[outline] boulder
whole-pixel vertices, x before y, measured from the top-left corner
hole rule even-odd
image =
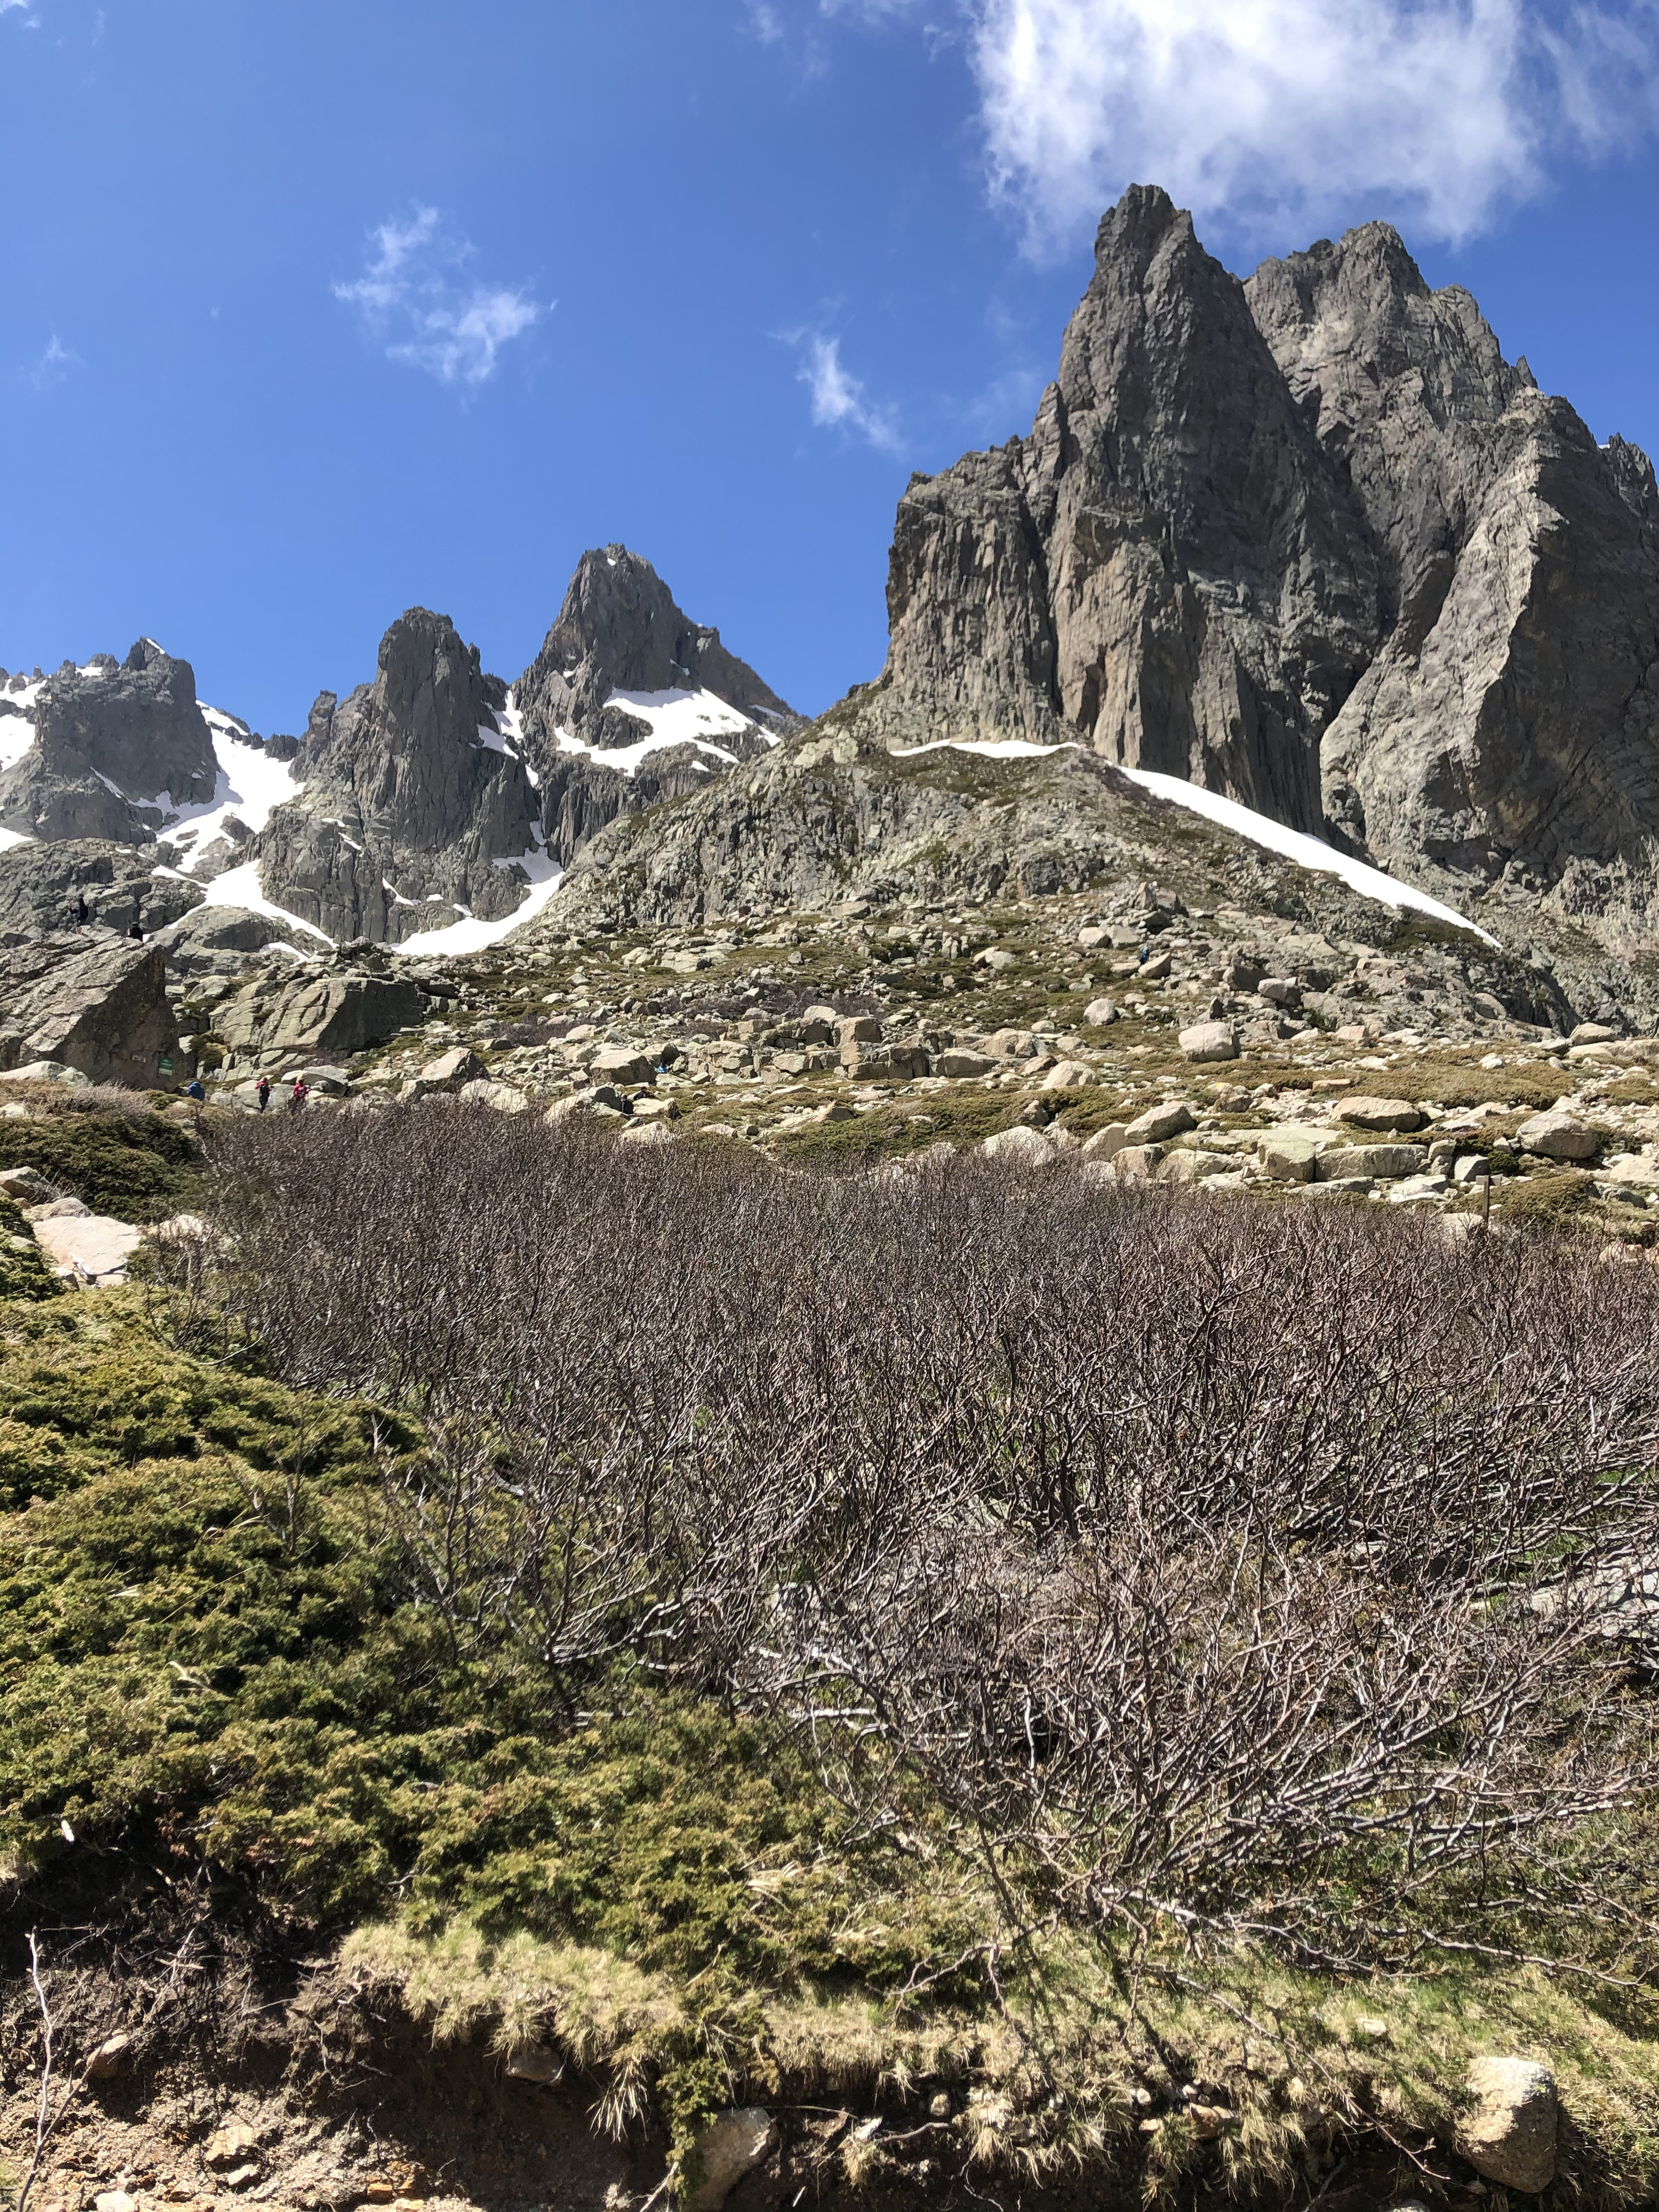
[[[1198,1024],[1181,1030],[1178,1038],[1179,1048],[1189,1061],[1199,1063],[1225,1061],[1239,1056],[1238,1036],[1231,1023],[1218,1020]]]
[[[1315,1180],[1322,1146],[1316,1139],[1304,1132],[1285,1129],[1270,1131],[1257,1140],[1257,1158],[1262,1173],[1273,1181],[1293,1183],[1310,1182]]]
[[[1237,1156],[1194,1148],[1172,1150],[1164,1158],[1157,1170],[1157,1180],[1167,1182],[1195,1182],[1237,1170],[1242,1164]]]
[[[461,1085],[457,1095],[461,1101],[486,1106],[495,1111],[513,1115],[520,1114],[528,1110],[531,1102],[526,1093],[513,1085],[485,1078],[471,1080]]]
[[[1124,1180],[1147,1180],[1153,1175],[1162,1157],[1162,1147],[1155,1144],[1127,1144],[1119,1148],[1111,1158],[1110,1165],[1115,1175]]]
[[[1113,1123],[1091,1133],[1081,1145],[1081,1156],[1087,1160],[1110,1161],[1123,1150],[1130,1139],[1126,1124]]]
[[[1610,1025],[1587,1021],[1578,1024],[1571,1032],[1567,1041],[1570,1046],[1582,1046],[1612,1042],[1620,1036],[1620,1031]]]
[[[1427,1157],[1425,1147],[1409,1144],[1377,1144],[1367,1146],[1334,1146],[1322,1152],[1317,1162],[1317,1180],[1322,1183],[1364,1180],[1389,1181],[1420,1173],[1425,1167]]]
[[[883,1035],[880,1021],[873,1015],[864,1014],[836,1018],[836,1038],[844,1055],[850,1046],[880,1042]]]
[[[178,1036],[177,1023],[167,995],[163,954],[157,946],[112,937],[78,951],[64,949],[66,940],[15,950],[0,972],[0,1067],[18,1071],[42,1060],[76,1069],[88,1080],[152,1089],[160,1080],[159,1061],[172,1055]]]
[[[1093,1072],[1086,1064],[1077,1060],[1063,1060],[1057,1062],[1044,1076],[1041,1086],[1044,1091],[1087,1087],[1094,1082]]]
[[[1528,2194],[1538,2194],[1548,2186],[1555,2174],[1558,2103],[1555,2079],[1547,2065],[1515,2057],[1493,2056],[1478,2058],[1471,2064],[1468,2081],[1468,2104],[1457,2118],[1454,2135],[1455,2148],[1488,2181]]]
[[[1336,1109],[1340,1118],[1362,1129],[1381,1133],[1395,1131],[1411,1132],[1422,1128],[1426,1118],[1419,1107],[1403,1100],[1357,1095],[1340,1098]]]
[[[1263,976],[1255,985],[1256,994],[1273,1004],[1285,1009],[1298,1009],[1302,1003],[1301,986],[1292,979]]]
[[[1119,1011],[1112,1000],[1104,996],[1091,1001],[1085,1010],[1083,1019],[1092,1027],[1110,1025],[1120,1018]]]
[[[720,2112],[694,2141],[686,2165],[691,2212],[717,2212],[738,2182],[763,2162],[776,2142],[776,2131],[769,2112],[761,2108],[731,2108]]]
[[[608,1047],[598,1052],[588,1064],[588,1073],[594,1081],[627,1086],[649,1085],[654,1079],[655,1066],[650,1057],[629,1047]]]
[[[483,1064],[469,1047],[457,1046],[441,1054],[423,1066],[420,1071],[419,1079],[428,1090],[457,1091],[464,1085],[485,1077],[487,1072]]]
[[[240,970],[243,956],[258,953],[275,943],[313,959],[327,957],[331,948],[319,938],[287,921],[240,907],[201,906],[155,933],[172,972],[186,976]]]
[[[1052,1164],[1056,1158],[1054,1147],[1044,1133],[1031,1126],[1021,1124],[988,1137],[980,1147],[985,1156],[1018,1164],[1045,1167]]]
[[[674,1142],[673,1133],[662,1120],[647,1120],[639,1122],[631,1121],[617,1133],[617,1141],[638,1146],[659,1146]]]
[[[994,946],[986,948],[974,956],[973,964],[993,972],[1003,972],[1016,964],[1015,956],[1006,949]]]
[[[996,1072],[1000,1063],[988,1054],[958,1048],[951,1048],[943,1051],[935,1057],[934,1073],[943,1077],[962,1079],[979,1078]]]
[[[112,1218],[89,1213],[82,1206],[77,1212],[59,1214],[54,1210],[33,1223],[35,1240],[58,1274],[73,1276],[88,1283],[125,1281],[127,1262],[143,1238],[139,1229]]]
[[[264,1052],[323,1051],[347,1057],[426,1019],[428,998],[414,981],[346,966],[333,966],[320,973],[305,973],[276,985],[257,981],[215,1011],[215,1031],[232,1050]]]
[[[1595,1132],[1584,1121],[1557,1107],[1523,1121],[1516,1131],[1516,1139],[1524,1150],[1547,1158],[1566,1161],[1581,1161],[1593,1157],[1601,1147]]]
[[[1191,1109],[1185,1102],[1173,1100],[1148,1109],[1127,1125],[1126,1134],[1129,1145],[1160,1144],[1194,1128],[1195,1122]]]

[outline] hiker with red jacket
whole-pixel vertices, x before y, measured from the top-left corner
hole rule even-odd
[[[308,1086],[302,1075],[295,1079],[289,1100],[289,1110],[291,1115],[299,1115],[306,1106],[309,1095]]]

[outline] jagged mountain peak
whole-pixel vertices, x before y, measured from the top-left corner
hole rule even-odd
[[[599,725],[613,695],[704,691],[744,714],[794,720],[786,702],[748,665],[724,647],[718,630],[686,617],[651,563],[618,543],[583,553],[540,652],[516,687],[515,701],[527,728],[545,744],[562,728],[584,741],[604,743]]]

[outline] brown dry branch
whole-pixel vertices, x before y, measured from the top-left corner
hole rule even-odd
[[[418,1593],[460,1634],[510,1636],[537,1652],[569,1715],[621,1664],[768,1712],[811,1741],[823,1774],[872,1827],[896,1825],[895,1776],[921,1775],[1035,1917],[1264,1933],[1309,1957],[1355,1963],[1399,1954],[1455,1899],[1460,1938],[1504,1944],[1522,1891],[1531,1921],[1590,1942],[1597,1912],[1572,1840],[1650,1786],[1659,1385],[1659,1281],[1543,1239],[1444,1243],[1432,1224],[1392,1215],[1263,1209],[1191,1194],[1016,1174],[975,1158],[844,1177],[781,1176],[732,1147],[683,1145],[633,1152],[596,1133],[427,1100],[411,1107],[230,1127],[216,1137],[208,1208],[234,1255],[215,1289],[230,1318],[298,1385],[367,1396],[422,1418],[428,1454],[388,1465],[386,1494]]]

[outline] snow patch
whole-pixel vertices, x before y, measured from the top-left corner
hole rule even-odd
[[[1472,932],[1493,946],[1499,941],[1458,911],[1413,886],[1338,851],[1310,834],[1296,831],[1235,801],[1165,773],[1127,769],[1122,771],[1145,790],[1178,805],[1308,869],[1336,875],[1357,893],[1398,910],[1405,908]]]
[[[270,901],[264,893],[260,883],[258,861],[253,860],[222,873],[204,886],[204,906],[240,908],[285,923],[331,947],[335,941],[315,926]],[[162,868],[153,872],[187,882],[196,879],[177,869]]]
[[[1236,801],[1165,773],[1123,768],[1121,772],[1146,791],[1201,815],[1213,823],[1312,871],[1335,874],[1357,893],[1399,910],[1410,909],[1468,931],[1494,946],[1499,941],[1465,915],[1414,887],[1340,852],[1316,837],[1293,830]],[[917,747],[893,748],[894,754],[908,757],[948,748],[995,757],[1029,757],[1078,748],[1073,740],[1054,747],[1024,740],[944,740]]]
[[[515,859],[497,859],[493,864],[501,868],[521,867],[531,881],[530,894],[512,914],[496,921],[484,921],[471,916],[434,930],[423,931],[387,950],[398,954],[423,957],[434,954],[447,956],[474,953],[496,942],[534,917],[553,896],[562,879],[563,870],[543,849]]]
[[[246,724],[205,704],[200,708],[209,725],[217,769],[213,799],[182,810],[177,823],[167,828],[167,837],[179,853],[187,872],[194,872],[209,848],[222,833],[226,817],[234,814],[253,833],[264,829],[274,808],[298,796],[301,788],[289,763],[270,757],[264,747],[251,743]]]
[[[597,749],[562,727],[556,734],[560,750],[580,754],[631,777],[648,754],[673,746],[689,744],[726,766],[735,765],[737,756],[714,741],[720,737],[754,732],[771,745],[779,741],[774,733],[762,729],[745,714],[707,690],[670,690],[654,692],[613,690],[605,702],[647,724],[648,734],[630,745]]]

